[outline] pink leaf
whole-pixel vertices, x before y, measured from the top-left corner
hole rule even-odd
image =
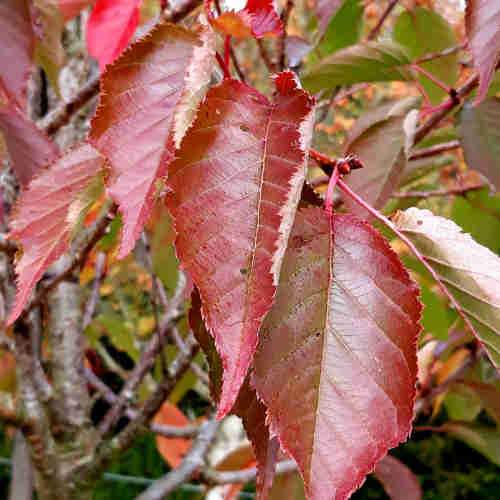
[[[422,500],[422,491],[418,480],[411,470],[407,466],[397,459],[387,454],[377,465],[374,471],[374,475],[382,484],[387,494],[391,500]]]
[[[298,88],[293,73],[285,71],[276,78],[276,93],[273,102],[239,81],[228,79],[210,90],[195,122],[183,142],[176,161],[169,166],[167,205],[173,217],[177,233],[176,248],[182,265],[191,276],[201,295],[203,313],[209,332],[213,335],[224,366],[223,386],[218,411],[219,418],[230,411],[246,376],[257,342],[257,334],[263,318],[271,306],[278,279],[280,266],[305,176],[305,159],[311,132],[313,100],[306,92]]]
[[[17,283],[18,287],[14,306],[8,319],[8,324],[13,323],[20,314],[29,297],[31,290],[47,268],[68,249],[72,230],[76,224],[76,219],[83,204],[81,198],[86,190],[99,173],[103,165],[103,159],[89,144],[83,144],[60,157],[38,176],[33,179],[29,186],[21,195],[17,202],[12,220],[10,238],[17,240],[23,245],[23,254],[16,264]]]
[[[29,9],[29,2],[25,0],[1,0],[0,5],[0,66],[1,70],[0,79],[10,95],[16,99],[23,110],[26,104],[26,84],[32,68],[32,60],[34,48],[34,40]]]
[[[53,160],[58,155],[58,148],[32,121],[26,118],[24,114],[14,102],[10,101],[3,108],[0,103],[0,132],[3,134],[14,172],[21,186],[26,186],[34,175],[47,163]]]
[[[280,35],[283,31],[283,25],[279,16],[275,9],[273,0],[248,0],[245,8],[237,12],[231,11],[227,11],[216,17],[211,17],[210,20],[214,27],[225,34],[239,38],[248,38],[253,36],[258,39],[268,36],[273,36]]]
[[[108,64],[112,63],[125,49],[128,45],[137,27],[139,20],[139,7],[142,0],[97,0],[88,20],[87,29],[87,44],[89,54],[98,60],[101,71]]]
[[[167,167],[174,156],[175,146],[179,143],[192,120],[210,78],[214,53],[214,35],[207,29],[203,29],[200,35],[172,24],[167,23],[159,26],[134,45],[104,73],[101,84],[102,88],[100,104],[92,123],[90,135],[92,144],[110,161],[111,177],[108,190],[122,212],[124,225],[119,256],[123,257],[131,251],[151,211],[158,189],[157,182],[165,176]]]
[[[421,308],[416,287],[396,255],[381,235],[366,223],[351,215],[334,215],[332,226],[324,210],[309,207],[298,212],[282,266],[281,276],[275,303],[262,326],[260,342],[255,356],[253,384],[267,408],[271,434],[279,437],[282,448],[297,461],[310,499],[345,499],[363,483],[365,477],[388,450],[407,438],[411,428],[417,371],[416,348]]]
[[[465,21],[470,51],[471,49],[475,67],[479,73],[480,79],[480,84],[476,101],[478,104],[486,97],[489,85],[493,76],[496,66],[500,59],[500,2],[497,0],[468,0],[467,3]]]

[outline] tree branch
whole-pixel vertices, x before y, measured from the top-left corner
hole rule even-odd
[[[478,184],[448,189],[440,189],[428,191],[408,191],[396,193],[393,194],[393,197],[398,198],[416,198],[425,199],[433,197],[449,196],[454,195],[463,195],[469,192],[479,190],[484,188],[489,185],[482,183],[484,184]]]
[[[185,457],[179,467],[173,470],[155,482],[141,494],[137,498],[137,500],[160,500],[176,489],[185,482],[192,478],[194,474],[202,468],[205,462],[205,456],[216,434],[219,424],[216,420],[212,418],[206,421],[201,425],[199,433],[190,450]]]
[[[442,143],[426,148],[418,149],[412,152],[409,156],[408,160],[414,160],[426,158],[435,156],[443,153],[449,151],[457,149],[461,147],[461,144],[459,140],[454,140]]]
[[[180,427],[162,424],[150,423],[149,427],[152,432],[158,435],[169,438],[190,438],[196,436],[199,430],[199,426],[194,424]],[[85,377],[89,384],[96,389],[108,404],[116,404],[118,397],[91,369],[84,367],[84,373]],[[138,414],[137,410],[131,408],[127,408],[124,413],[130,420],[134,420],[138,418]]]
[[[386,20],[392,11],[396,6],[399,0],[390,0],[386,8],[379,19],[377,23],[374,27],[369,34],[367,38],[368,40],[372,40],[376,38]]]

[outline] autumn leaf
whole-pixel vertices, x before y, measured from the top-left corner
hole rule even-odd
[[[496,97],[491,97],[486,99],[479,105],[473,106],[471,102],[466,102],[463,107],[460,114],[460,139],[463,149],[466,162],[469,167],[480,172],[494,185],[496,189],[500,189],[500,132],[498,124],[500,123],[500,98]]]
[[[71,234],[77,223],[79,214],[85,206],[85,202],[82,198],[88,188],[100,173],[104,160],[90,145],[84,144],[69,151],[55,161],[45,170],[33,179],[28,187],[21,195],[16,204],[11,224],[10,238],[22,243],[23,253],[16,264],[17,290],[15,302],[7,323],[12,324],[21,313],[34,286],[49,266],[69,248]]]
[[[90,142],[109,160],[111,173],[108,189],[123,215],[123,229],[119,257],[123,258],[131,251],[151,212],[158,189],[157,183],[165,176],[167,167],[174,156],[174,151],[189,126],[210,79],[214,53],[214,35],[204,27],[199,35],[167,22],[158,26],[124,53],[114,64],[108,67],[102,78],[100,104],[91,125]]]
[[[255,90],[236,80],[228,79],[210,90],[198,113],[198,117],[183,142],[176,161],[169,166],[167,205],[172,214],[177,235],[176,248],[182,266],[191,276],[201,295],[203,315],[209,331],[213,335],[224,366],[223,385],[218,411],[219,418],[226,415],[232,408],[250,365],[257,342],[258,329],[272,302],[278,280],[280,265],[305,176],[305,161],[311,130],[313,99],[298,87],[293,72],[284,72],[275,79],[276,93],[272,102]]]
[[[45,164],[53,160],[58,155],[58,148],[32,121],[27,118],[24,113],[12,99],[2,106],[0,97],[0,131],[3,135],[12,164],[13,171],[22,187],[26,186]],[[1,83],[0,81],[0,93],[2,92]]]
[[[34,47],[34,38],[31,26],[31,21],[29,9],[29,2],[25,0],[3,0],[0,4],[0,68],[2,68],[0,79],[10,95],[14,97],[23,110],[26,104],[26,86],[32,67],[32,59]]]
[[[97,0],[95,3],[87,24],[87,45],[89,54],[96,58],[102,71],[107,65],[113,62],[127,47],[137,27],[139,20],[139,9],[141,0]]]
[[[351,131],[346,142],[345,153],[352,153],[358,156],[366,168],[351,172],[348,179],[349,186],[366,201],[376,208],[383,208],[401,179],[407,162],[407,134],[405,127],[408,112],[417,105],[418,99],[409,97],[400,101],[393,102],[380,106],[361,115]],[[351,212],[364,216],[365,211],[349,198],[345,197],[344,201]]]
[[[382,484],[387,494],[391,500],[422,500],[422,490],[415,474],[404,464],[393,456],[387,455],[377,465],[374,471],[374,475]]]
[[[366,223],[351,215],[335,215],[332,222],[323,209],[309,208],[298,211],[283,264],[275,304],[264,321],[254,362],[253,384],[266,407],[271,434],[279,437],[281,447],[297,461],[310,499],[346,499],[355,490],[388,450],[406,439],[411,429],[417,369],[416,348],[421,307],[416,286],[384,238]]]
[[[157,434],[156,440],[157,449],[162,457],[169,465],[173,469],[178,467],[183,462],[184,457],[191,447],[192,440],[185,438],[167,438]],[[154,424],[168,425],[182,428],[192,424],[178,407],[167,401],[165,401],[153,419]]]
[[[94,0],[59,0],[57,2],[65,20],[67,21],[75,17],[84,9],[94,3]]]
[[[443,283],[461,307],[473,327],[474,333],[483,344],[491,360],[496,367],[500,366],[500,258],[488,249],[474,241],[470,235],[463,233],[460,227],[450,220],[435,215],[429,211],[413,207],[405,211],[397,213],[393,219],[395,224],[415,245],[436,272]]]
[[[497,64],[500,59],[500,2],[497,0],[467,0],[466,7],[465,24],[469,47],[472,53],[474,64],[480,76],[480,84],[478,93],[476,103],[480,102],[485,98]]]
[[[254,37],[258,39],[268,36],[275,36],[281,34],[283,30],[283,26],[280,18],[274,6],[273,0],[248,0],[245,8],[237,12],[231,11],[224,12],[217,17],[209,16],[209,20],[216,29],[227,35],[233,36],[237,38],[243,38]]]

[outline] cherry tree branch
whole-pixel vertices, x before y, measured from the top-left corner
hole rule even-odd
[[[196,436],[199,430],[199,426],[194,424],[181,427],[151,422],[149,425],[150,430],[155,434],[168,438],[188,438]],[[89,368],[85,366],[84,374],[87,381],[104,399],[108,404],[116,404],[118,400],[118,396]],[[132,408],[127,408],[125,414],[130,420],[134,420],[138,418],[138,411]]]
[[[137,500],[160,500],[176,489],[185,482],[192,478],[204,465],[205,461],[205,457],[220,425],[215,419],[211,418],[204,422],[200,427],[200,431],[191,448],[184,458],[180,466],[168,473],[163,477],[157,480],[141,494],[137,498]]]
[[[438,197],[456,195],[463,195],[469,192],[479,190],[484,188],[489,185],[482,183],[469,186],[458,187],[449,189],[440,189],[428,191],[408,191],[396,193],[393,194],[393,197],[398,198],[414,198],[425,199],[433,197]]]
[[[446,142],[442,143],[426,148],[417,149],[410,154],[408,160],[416,160],[436,156],[445,152],[451,151],[460,148],[461,144],[459,140],[453,140]]]
[[[377,23],[374,27],[370,32],[367,38],[368,40],[372,40],[376,38],[386,20],[392,11],[396,6],[399,0],[390,0],[386,8],[383,12]]]

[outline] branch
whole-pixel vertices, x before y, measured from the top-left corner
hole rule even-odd
[[[418,149],[413,152],[409,155],[408,160],[414,160],[426,158],[435,156],[445,152],[457,149],[461,147],[460,140],[453,140],[446,142],[442,143],[426,148]]]
[[[286,57],[286,50],[287,26],[290,14],[294,6],[294,0],[288,0],[282,11],[281,16],[281,20],[283,27],[283,31],[278,41],[278,65],[281,72],[285,69]]]
[[[219,422],[213,419],[209,419],[201,425],[200,431],[190,450],[184,458],[180,466],[167,474],[155,482],[141,494],[137,498],[137,500],[160,500],[172,492],[185,482],[192,478],[194,474],[202,468],[205,462],[205,456],[215,436],[219,426]]]
[[[419,58],[414,61],[415,64],[420,64],[453,54],[465,48],[467,44],[466,42],[453,47],[450,47],[439,52],[427,54]]]
[[[372,40],[376,38],[380,31],[384,23],[392,11],[396,6],[399,0],[390,0],[386,8],[382,14],[374,28],[372,29],[367,38],[368,40]]]
[[[151,369],[155,363],[156,357],[163,347],[163,340],[169,329],[171,322],[175,317],[179,306],[182,301],[183,293],[186,282],[182,274],[180,274],[178,286],[170,305],[163,317],[158,330],[158,335],[154,335],[149,342],[122,389],[114,406],[108,412],[99,426],[99,433],[102,437],[109,432],[120,417],[122,411],[129,401],[133,399],[135,391],[145,376]],[[186,351],[182,351],[183,355],[189,355],[191,346],[186,346]]]
[[[250,468],[238,471],[218,471],[206,468],[201,474],[203,481],[210,485],[237,484],[243,484],[255,479],[257,474],[257,468]],[[275,474],[277,475],[290,473],[297,470],[297,465],[295,461],[291,460],[288,460],[277,463]]]
[[[157,412],[164,401],[171,393],[189,368],[192,360],[198,352],[199,347],[194,338],[191,336],[185,341],[190,348],[189,355],[180,354],[172,364],[171,369],[171,375],[164,379],[157,387],[152,395],[137,413],[137,417],[133,420],[118,434],[112,439],[98,447],[94,462],[76,468],[73,473],[79,477],[83,482],[99,476],[103,469],[118,455],[130,447],[138,435]]]
[[[93,281],[92,288],[89,298],[86,304],[82,321],[82,329],[84,330],[91,322],[95,312],[99,298],[99,291],[104,274],[106,261],[106,254],[103,252],[99,252],[96,257],[95,270],[95,276]]]
[[[456,98],[450,97],[433,113],[429,117],[427,121],[416,130],[414,138],[413,145],[419,143],[427,134],[433,130],[436,125],[454,109],[454,107],[458,105],[462,99],[468,95],[478,85],[479,79],[477,75],[473,75],[460,87],[456,91]]]
[[[181,427],[170,425],[150,423],[149,428],[155,434],[168,438],[190,438],[196,436],[199,430],[199,426],[194,424]],[[118,397],[90,368],[86,367],[84,369],[84,375],[87,381],[104,399],[108,404],[116,404]],[[125,414],[130,420],[134,420],[138,418],[138,414],[137,410],[130,408],[125,410]]]
[[[482,189],[489,186],[483,183],[469,186],[466,186],[448,189],[440,189],[428,191],[410,191],[395,193],[392,196],[396,198],[413,198],[426,199],[432,197],[436,197],[456,195],[463,195],[469,192]]]

